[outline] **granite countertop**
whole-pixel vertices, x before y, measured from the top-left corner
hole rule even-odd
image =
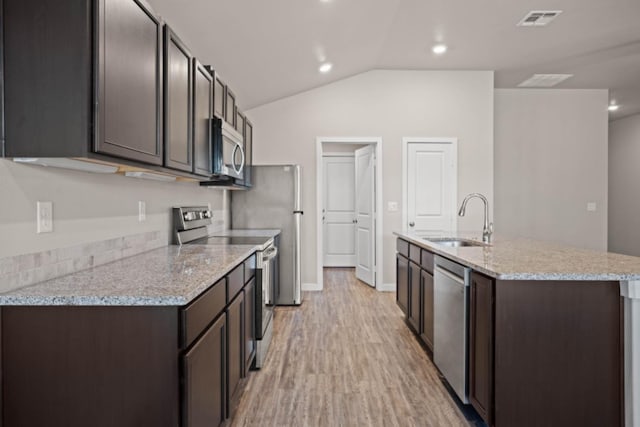
[[[281,229],[230,229],[226,230],[220,231],[214,233],[213,236],[218,237],[276,237],[281,233]]]
[[[449,233],[445,235],[404,232],[393,232],[398,236],[444,257],[451,259],[489,276],[503,280],[606,280],[617,281],[640,280],[640,258],[612,253],[595,251],[528,239],[494,235],[490,246],[479,246],[452,248],[428,241],[424,237],[453,237],[481,241],[481,237],[476,233]]]
[[[209,287],[224,276],[255,251],[255,246],[247,245],[194,245],[176,246],[172,245],[47,281],[6,293],[0,295],[0,305],[24,305],[37,306],[41,305],[130,306],[178,306],[187,304]]]

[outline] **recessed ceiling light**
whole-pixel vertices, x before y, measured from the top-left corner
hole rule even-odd
[[[327,62],[327,63],[322,64],[319,68],[319,71],[322,73],[328,73],[332,68],[332,64]]]
[[[619,105],[615,104],[610,104],[608,107],[608,111],[609,111],[613,112],[618,110],[619,109]]]
[[[444,44],[437,44],[432,47],[432,49],[433,53],[439,55],[444,54],[447,50],[447,46]]]

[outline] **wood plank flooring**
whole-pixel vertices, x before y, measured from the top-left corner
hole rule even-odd
[[[416,338],[404,323],[402,313],[395,303],[395,294],[378,292],[355,278],[353,269],[325,269],[323,292],[305,292],[302,306],[294,308],[280,307],[276,312],[272,345],[262,370],[251,373],[231,426],[470,426],[439,379],[435,368]]]

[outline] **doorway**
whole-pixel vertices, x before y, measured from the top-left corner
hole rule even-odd
[[[455,232],[457,228],[456,204],[457,200],[457,138],[403,138],[403,231],[418,232]]]
[[[357,278],[371,286],[379,289],[382,284],[382,264],[379,258],[382,254],[382,227],[381,204],[382,200],[381,187],[382,178],[380,161],[381,157],[381,138],[351,138],[317,137],[317,144],[317,240],[317,276],[319,285],[323,283],[323,267],[354,267]]]
[[[323,267],[356,267],[356,255],[355,238],[356,234],[355,213],[356,198],[355,185],[355,156],[353,152],[324,152],[323,157],[323,206],[322,210],[323,232]]]

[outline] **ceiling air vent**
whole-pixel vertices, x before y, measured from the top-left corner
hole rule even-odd
[[[563,11],[557,10],[553,11],[531,11],[516,25],[521,26],[546,26],[558,16]]]
[[[518,87],[533,88],[538,87],[543,88],[547,88],[555,86],[565,80],[573,76],[573,74],[534,74],[532,77],[524,81],[518,85]]]

